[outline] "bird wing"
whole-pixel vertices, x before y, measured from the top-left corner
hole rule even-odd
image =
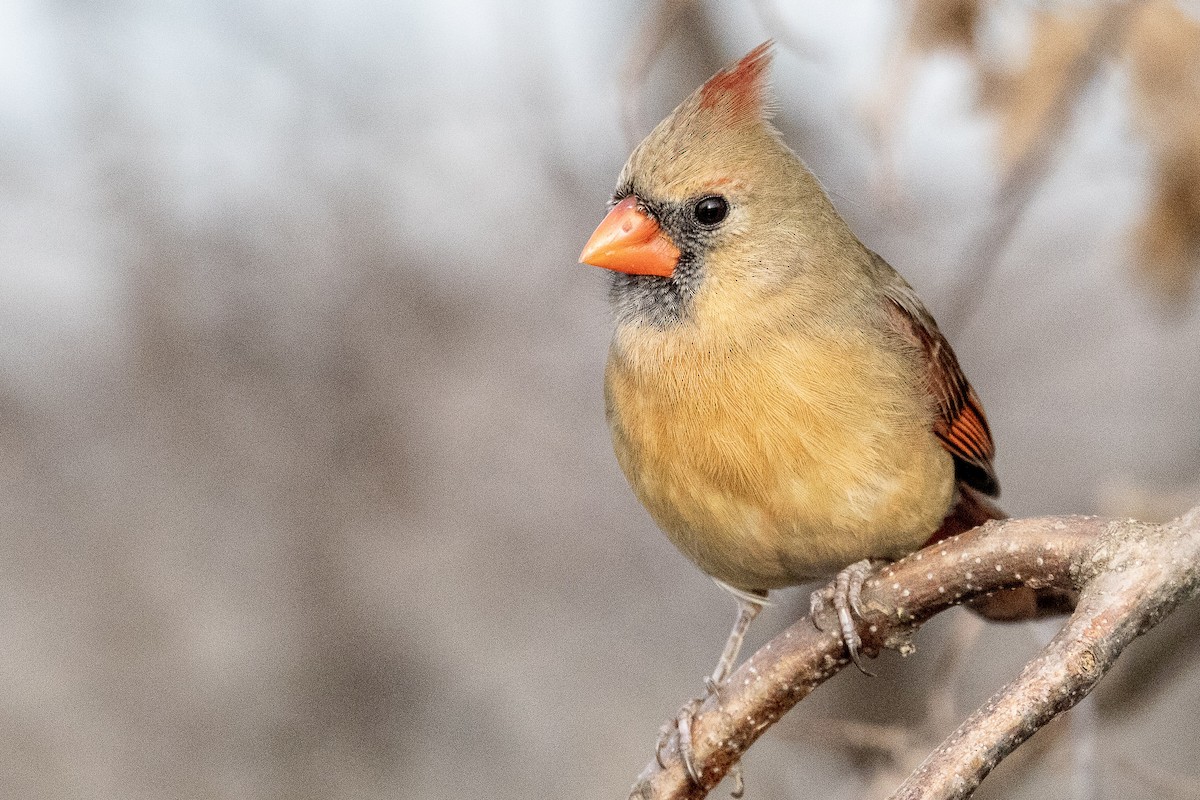
[[[890,317],[895,329],[924,355],[927,385],[935,401],[938,414],[933,427],[934,433],[953,457],[957,479],[987,495],[999,496],[999,485],[993,466],[995,448],[981,402],[965,376],[950,345],[912,288],[880,257],[872,252],[875,261],[882,262],[881,274],[885,277],[884,291]]]

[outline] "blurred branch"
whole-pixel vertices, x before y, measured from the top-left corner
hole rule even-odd
[[[1138,7],[1138,2],[1117,2],[1105,9],[1087,43],[1064,72],[1058,90],[1027,144],[1007,170],[998,193],[995,210],[975,233],[960,259],[959,275],[949,295],[949,300],[938,316],[942,328],[952,334],[962,330],[978,306],[1025,211],[1049,173],[1057,147],[1074,115],[1086,88],[1107,59],[1120,48],[1132,14]]]
[[[1138,781],[1151,788],[1160,797],[1176,800],[1200,800],[1200,778],[1176,774],[1156,767],[1152,768],[1127,754],[1117,756],[1118,765],[1123,769],[1128,771],[1127,777]]]
[[[901,200],[897,145],[899,126],[902,120],[901,107],[910,95],[916,59],[935,50],[961,51],[973,59],[976,46],[976,30],[980,13],[979,0],[910,0],[897,4],[897,34],[890,36],[883,60],[879,83],[870,96],[864,109],[868,132],[877,151],[878,163],[874,180],[874,190],[884,208],[898,206]]]
[[[657,0],[652,6],[644,23],[639,25],[636,37],[626,56],[618,77],[618,93],[623,131],[629,147],[633,147],[640,140],[637,103],[649,72],[659,56],[683,12],[695,0]]]
[[[1018,586],[1081,592],[1078,606],[1060,633],[1026,666],[1020,676],[974,713],[920,765],[892,797],[898,800],[967,798],[996,764],[1050,720],[1088,694],[1128,644],[1200,590],[1200,511],[1198,507],[1180,519],[1161,525],[1087,517],[1051,517],[991,523],[908,556],[867,581],[863,591],[864,614],[857,624],[865,652],[874,655],[884,648],[912,651],[911,637],[924,622],[945,609],[989,593]],[[848,663],[835,625],[821,632],[806,616],[758,650],[721,686],[720,697],[708,696],[692,724],[693,747],[703,786],[692,784],[678,754],[677,733],[662,751],[663,765],[652,759],[629,794],[633,800],[700,798],[716,785],[757,738],[793,706]]]
[[[952,626],[930,673],[939,677],[925,695],[925,710],[923,715],[910,714],[893,722],[869,722],[835,717],[812,719],[800,729],[790,725],[786,733],[811,745],[837,748],[870,768],[865,770],[864,785],[858,794],[864,800],[880,800],[887,797],[923,760],[960,718],[955,697],[968,667],[965,657],[975,652],[973,646],[987,627],[986,620],[974,613],[953,614]],[[1034,748],[1021,751],[1022,756],[1038,756]]]

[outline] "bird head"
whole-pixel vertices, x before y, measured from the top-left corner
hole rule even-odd
[[[833,229],[844,228],[815,179],[783,142],[769,120],[766,71],[771,59],[771,42],[766,42],[718,73],[688,97],[635,148],[620,175],[611,210],[585,246],[579,261],[615,271],[614,299],[657,323],[677,321],[687,314],[698,291],[722,284],[721,296],[727,299],[740,295],[751,301],[756,293],[784,280],[797,264],[796,251],[831,233],[819,223],[834,218]]]

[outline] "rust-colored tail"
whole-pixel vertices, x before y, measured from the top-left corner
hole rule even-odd
[[[987,619],[995,621],[1019,621],[1072,612],[1078,595],[1054,590],[1035,590],[1026,586],[994,593],[990,596],[980,597],[968,604],[970,608]],[[959,498],[946,517],[942,525],[928,541],[928,545],[970,530],[990,520],[1004,520],[1008,516],[985,496],[968,486],[959,484]]]

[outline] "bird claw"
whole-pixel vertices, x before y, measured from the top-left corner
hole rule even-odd
[[[746,629],[765,604],[766,592],[747,592],[736,589],[718,581],[720,585],[730,590],[739,600],[738,615],[721,656],[713,672],[704,679],[705,694],[684,704],[673,721],[678,734],[678,752],[690,778],[696,786],[703,786],[701,771],[697,768],[692,739],[692,725],[696,715],[703,703],[711,696],[720,702],[719,689],[732,671],[738,656]],[[667,721],[660,730],[655,749],[656,759],[660,767],[666,768],[663,752],[669,743],[672,732],[672,721]],[[740,763],[735,763],[730,770],[736,784],[732,793],[735,798],[741,797],[744,790],[744,782]]]
[[[831,586],[824,586],[814,591],[813,591],[810,597],[810,618],[815,628],[819,631],[824,632],[825,628],[822,622],[826,612],[828,605],[832,603],[833,595],[833,590]]]
[[[672,719],[663,723],[660,727],[655,748],[655,756],[659,767],[665,769],[667,765],[663,755],[663,751],[668,743],[676,720]]]
[[[864,667],[861,660],[862,641],[856,629],[855,617],[862,618],[861,592],[866,579],[880,562],[864,559],[849,566],[838,573],[832,585],[813,592],[810,599],[810,615],[817,630],[825,631],[820,621],[824,616],[828,605],[832,605],[836,614],[838,631],[841,635],[851,660],[862,673],[872,677],[876,676]]]
[[[678,749],[686,770],[692,782],[698,786],[702,785],[701,776],[695,762],[695,757],[692,739],[691,724],[703,700],[698,698],[692,700],[682,708],[677,716],[676,725],[679,734],[678,743]]]
[[[719,698],[719,685],[712,676],[706,676],[705,681],[706,695],[691,699],[681,707],[674,719],[664,723],[659,732],[659,736],[655,749],[656,759],[660,767],[665,767],[663,752],[670,740],[673,728],[678,731],[678,749],[680,758],[691,781],[697,786],[703,786],[701,772],[697,765],[692,740],[692,724],[697,713],[705,701],[711,696]],[[737,762],[729,769],[734,782],[734,787],[730,794],[734,798],[741,798],[744,793],[744,779],[741,763]]]
[[[745,788],[744,775],[741,762],[739,761],[733,764],[730,771],[734,781],[734,787],[731,791],[730,796],[738,800],[744,796]]]
[[[701,697],[691,699],[682,706],[673,719],[666,722],[661,726],[655,749],[656,759],[660,767],[666,767],[663,753],[669,743],[673,730],[678,731],[678,749],[680,757],[691,780],[697,785],[701,785],[700,775],[696,765],[691,733],[692,722],[700,707],[709,695],[715,694],[715,686],[710,678],[705,679],[707,694]]]

